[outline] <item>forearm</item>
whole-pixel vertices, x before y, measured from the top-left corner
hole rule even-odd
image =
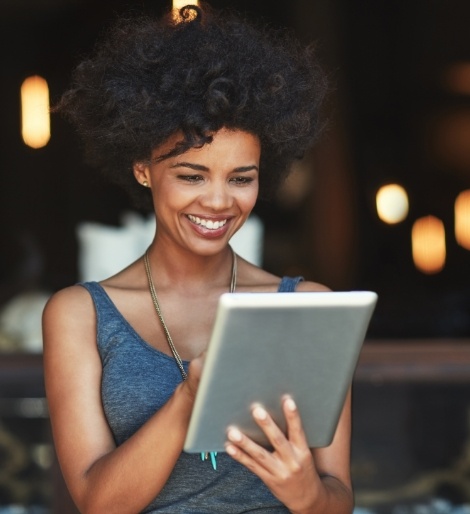
[[[103,513],[112,514],[134,514],[139,512],[157,496],[167,481],[182,450],[192,405],[192,399],[179,388],[168,402],[144,425],[122,445],[94,462],[76,484],[74,496],[81,512],[85,514]]]

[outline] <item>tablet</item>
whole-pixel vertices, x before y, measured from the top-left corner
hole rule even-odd
[[[284,394],[291,394],[297,404],[310,447],[324,447],[331,443],[354,372],[366,333],[377,299],[376,293],[369,291],[347,291],[341,292],[245,293],[225,293],[220,298],[213,328],[184,446],[186,452],[224,451],[227,426],[235,425],[260,445],[269,446],[268,441],[251,416],[251,405],[261,402],[284,432],[286,428],[281,408],[281,400]]]

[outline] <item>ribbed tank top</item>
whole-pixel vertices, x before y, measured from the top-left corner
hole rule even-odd
[[[96,282],[81,283],[89,292],[94,302],[97,321],[97,345],[102,364],[101,396],[105,414],[117,445],[121,444],[134,434],[152,415],[166,403],[182,379],[173,357],[166,355],[144,341],[120,313],[103,288]],[[260,479],[225,453],[217,454],[217,470],[213,469],[209,461],[202,461],[199,455],[182,452],[166,484],[158,496],[142,513],[201,514],[231,514],[251,512],[262,513],[288,513],[287,509],[275,498]],[[302,277],[283,277],[278,288],[278,292],[293,292]],[[190,362],[182,361],[186,371]]]

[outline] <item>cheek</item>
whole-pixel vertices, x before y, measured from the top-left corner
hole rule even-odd
[[[160,205],[167,209],[177,209],[192,200],[192,196],[190,191],[172,184],[161,184],[160,187],[156,186],[153,195],[155,205]]]
[[[253,206],[256,204],[259,194],[259,182],[257,182],[250,192],[250,201]]]
[[[239,204],[241,208],[245,211],[251,211],[255,205],[258,197],[258,188],[257,187],[251,189],[244,194],[239,197]]]

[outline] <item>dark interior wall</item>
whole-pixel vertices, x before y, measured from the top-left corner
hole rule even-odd
[[[468,108],[469,96],[450,94],[441,81],[447,65],[459,60],[469,60],[470,43],[465,21],[469,19],[470,5],[464,0],[426,0],[378,2],[371,0],[297,0],[287,5],[258,0],[213,0],[212,6],[233,6],[252,17],[294,29],[305,42],[317,41],[318,52],[334,84],[329,105],[330,124],[323,138],[304,164],[310,177],[304,195],[291,205],[281,200],[256,207],[266,226],[265,266],[277,274],[298,272],[336,288],[369,288],[379,291],[380,299],[370,333],[378,337],[461,336],[470,333],[469,295],[470,274],[465,273],[470,255],[453,240],[453,200],[459,191],[469,187],[470,175],[466,167],[453,168],[445,158],[437,159],[432,129],[441,112]],[[127,197],[117,189],[102,183],[97,173],[84,165],[78,141],[65,122],[53,116],[51,144],[40,150],[30,150],[21,142],[19,119],[19,86],[25,77],[36,72],[48,78],[53,103],[67,85],[72,66],[91,48],[96,38],[114,15],[126,10],[160,13],[169,2],[114,0],[70,0],[18,1],[8,0],[0,5],[1,110],[3,123],[0,128],[0,239],[2,243],[0,274],[0,303],[25,287],[37,286],[52,291],[76,281],[77,273],[75,227],[81,219],[117,224],[122,211],[131,207]],[[432,213],[443,218],[447,232],[448,253],[446,269],[434,276],[423,275],[414,268],[411,258],[410,233],[413,221],[419,216]],[[384,226],[375,216],[374,197],[377,186],[388,180],[398,180],[409,190],[411,205],[409,218],[397,226]]]
[[[454,147],[441,151],[441,136],[445,138],[445,129],[439,120],[443,115],[468,112],[469,94],[460,94],[452,91],[447,82],[448,71],[453,64],[470,61],[470,36],[464,25],[470,16],[470,3],[457,1],[412,1],[396,0],[384,3],[365,0],[337,0],[337,14],[342,42],[341,65],[347,78],[348,99],[344,112],[354,159],[356,177],[361,186],[358,192],[360,223],[362,231],[358,281],[364,288],[373,287],[381,293],[381,306],[376,319],[377,329],[390,336],[407,334],[411,337],[468,336],[470,325],[470,276],[465,271],[469,266],[470,253],[456,243],[454,235],[454,201],[458,193],[470,187],[470,169],[467,161],[457,161]],[[413,223],[419,216],[434,215],[443,220],[446,232],[447,256],[445,270],[435,275],[425,275],[415,270],[411,255],[410,234]],[[384,226],[375,216],[373,200],[376,188],[389,181],[397,181],[407,188],[410,198],[410,214],[404,222],[395,226]]]
[[[19,89],[22,81],[30,74],[40,74],[48,79],[52,103],[56,102],[67,86],[72,67],[90,50],[98,36],[116,15],[129,12],[159,14],[169,6],[170,2],[131,2],[125,0],[93,2],[79,1],[60,2],[52,0],[48,2],[8,2],[0,6],[0,58],[2,65],[1,97],[0,102],[4,122],[0,129],[0,237],[3,249],[0,282],[5,300],[21,287],[36,286],[54,290],[72,283],[77,275],[75,228],[79,221],[90,220],[110,224],[118,224],[121,212],[134,207],[124,193],[103,182],[98,174],[84,164],[79,142],[66,122],[53,114],[51,142],[44,148],[35,151],[25,146],[20,138]],[[239,2],[240,10],[271,21],[281,14],[264,2]],[[211,2],[215,6],[230,6],[231,2]]]

